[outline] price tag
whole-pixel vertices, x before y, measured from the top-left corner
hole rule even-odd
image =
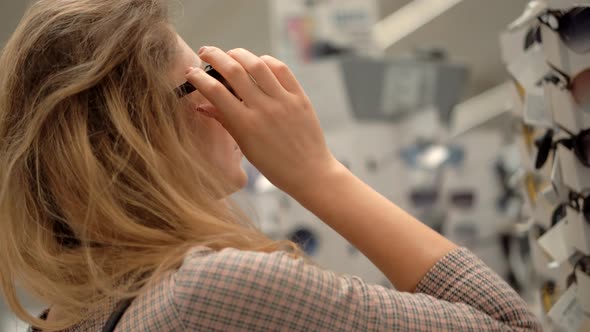
[[[540,45],[534,45],[508,65],[508,70],[519,83],[524,87],[527,92],[532,90],[538,87],[538,85],[547,73],[551,72],[551,69],[547,63],[544,51]]]
[[[553,115],[550,108],[546,102],[544,94],[544,89],[541,87],[535,86],[526,90],[524,112],[524,122],[529,125],[540,127],[550,128],[553,124]]]
[[[566,291],[550,310],[548,315],[554,323],[567,331],[579,331],[585,318],[585,315],[576,295],[578,290],[576,285],[574,284]]]
[[[564,237],[565,219],[560,221],[540,238],[539,239],[539,244],[556,262],[560,264],[566,261],[575,251],[573,247],[566,245]]]
[[[555,153],[554,158],[553,167],[551,173],[551,182],[553,187],[556,192],[558,197],[558,201],[567,201],[569,193],[568,188],[564,185],[562,176],[561,165],[559,161],[559,156]],[[556,201],[554,204],[558,204]]]
[[[565,243],[572,248],[581,252],[586,255],[590,255],[590,225],[587,224],[582,214],[568,206],[567,209],[567,215],[565,219],[566,221],[566,226],[564,230]]]

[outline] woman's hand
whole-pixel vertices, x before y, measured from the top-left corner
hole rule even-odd
[[[186,77],[218,110],[213,115],[228,131],[234,138],[249,161],[276,186],[292,195],[310,185],[317,179],[327,172],[340,169],[340,165],[328,149],[317,117],[312,104],[293,74],[285,64],[270,56],[258,57],[244,49],[236,49],[226,53],[216,47],[206,47],[199,51],[201,59],[210,64],[228,81],[242,101],[235,97],[219,82],[205,73],[202,69],[193,69]]]

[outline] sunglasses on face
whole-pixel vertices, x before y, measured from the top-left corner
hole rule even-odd
[[[582,165],[590,168],[590,129],[586,129],[575,135],[564,128],[560,128],[570,135],[570,138],[562,139],[553,142],[554,133],[553,129],[549,129],[544,136],[534,142],[538,149],[535,165],[536,169],[542,168],[546,162],[551,151],[555,151],[558,144],[562,145],[570,150],[572,150]]]
[[[218,72],[210,65],[207,65],[204,70],[207,74],[214,78],[225,86],[233,95],[237,97],[237,96],[234,90],[227,80]],[[193,86],[190,82],[186,82],[178,87],[174,90],[175,94],[180,98],[181,98],[197,90],[197,88]]]
[[[539,20],[560,35],[562,41],[567,47],[576,53],[583,54],[590,52],[590,7],[577,7],[568,11],[550,11],[540,17]]]

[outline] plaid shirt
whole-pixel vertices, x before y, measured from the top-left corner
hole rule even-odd
[[[196,247],[188,253],[180,269],[134,300],[117,327],[117,331],[374,331],[542,331],[540,325],[523,300],[497,275],[465,248],[455,250],[439,261],[425,276],[419,284],[415,293],[406,293],[366,283],[357,276],[341,275],[305,263],[302,259],[293,259],[283,252],[263,253],[236,250],[230,248],[217,252],[205,247]],[[102,314],[78,324],[66,331],[101,331],[113,307]]]

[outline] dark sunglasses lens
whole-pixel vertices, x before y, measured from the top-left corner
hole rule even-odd
[[[590,130],[585,130],[576,136],[574,145],[575,152],[578,158],[583,165],[590,167]]]
[[[567,213],[567,209],[565,204],[560,204],[555,210],[552,216],[552,226],[554,226],[560,221],[564,218],[565,218]]]
[[[535,27],[532,27],[527,33],[525,40],[524,50],[527,50],[535,44],[539,44],[542,43],[542,38],[540,25]]]
[[[566,285],[568,289],[572,285],[577,282],[576,278],[575,273],[571,273],[567,278],[566,281]]]
[[[582,54],[590,52],[590,7],[579,7],[570,11],[561,17],[559,21],[559,32],[564,43],[572,50],[577,53]]]
[[[590,224],[590,196],[589,196],[584,199],[584,204],[583,209],[582,211],[585,218],[586,222]]]
[[[197,90],[196,89],[190,82],[189,82],[187,82],[185,83],[177,88],[176,88],[175,92],[178,97],[180,98],[185,96]]]
[[[535,142],[538,149],[535,164],[536,169],[541,169],[546,162],[550,153],[553,141],[553,130],[548,130],[546,134]]]
[[[586,274],[590,275],[590,256],[583,256],[576,264],[576,268],[578,268],[583,272]]]
[[[427,190],[416,190],[412,191],[410,196],[410,200],[415,208],[422,208],[431,206],[437,202],[438,196],[438,192],[433,190],[425,189]]]
[[[457,192],[452,194],[451,197],[451,203],[455,206],[459,208],[466,209],[472,208],[474,204],[475,200],[475,194],[471,191],[466,191],[464,192]]]
[[[583,109],[590,110],[590,69],[587,69],[576,76],[573,80],[571,84],[571,92],[576,103]]]
[[[237,96],[233,88],[225,78],[218,72],[209,65],[203,70],[208,74],[215,79],[223,84],[233,95],[237,97]],[[176,88],[175,92],[179,98],[183,97],[197,90],[190,82],[187,82],[177,88]]]

